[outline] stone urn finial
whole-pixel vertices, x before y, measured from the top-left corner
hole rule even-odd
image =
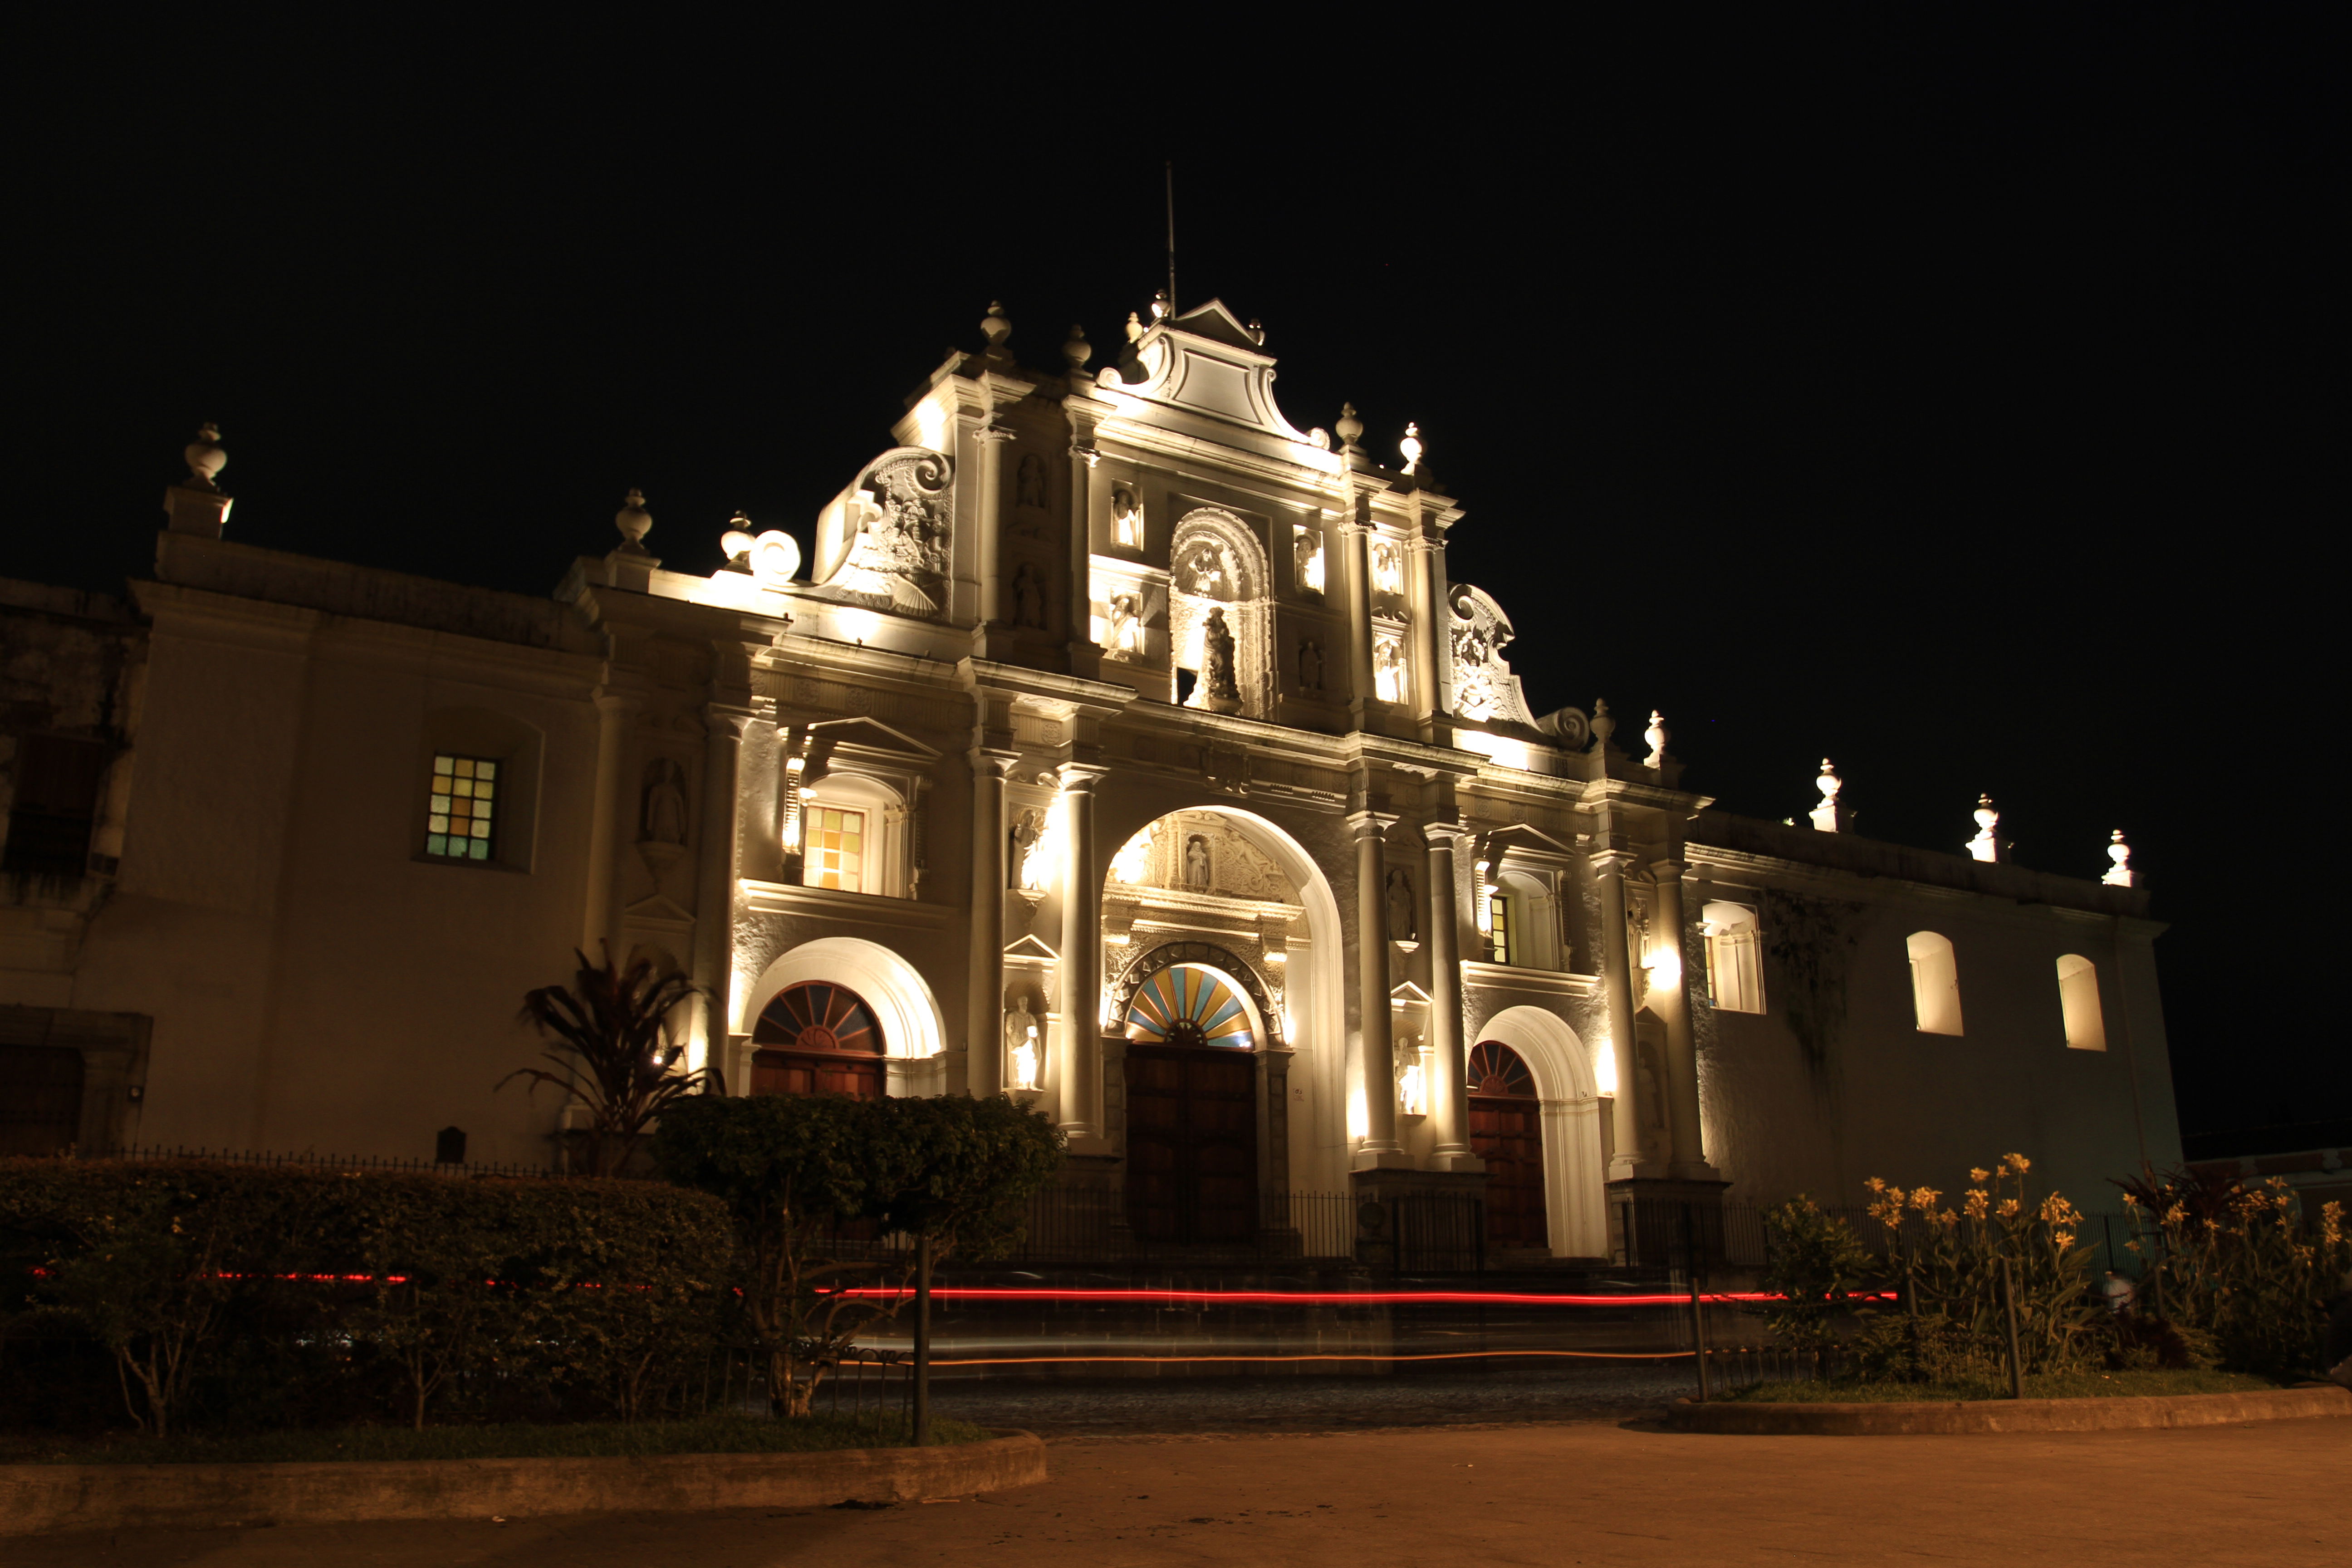
[[[1140,320],[1138,312],[1130,311],[1128,315],[1126,325],[1126,334],[1130,343],[1137,342],[1143,335],[1146,329]]]
[[[615,526],[624,537],[625,549],[643,550],[642,541],[652,526],[652,520],[644,504],[645,499],[639,489],[634,487],[627,492],[624,507],[615,514]]]
[[[2131,887],[2137,885],[2137,877],[2129,865],[2131,848],[2123,831],[2119,828],[2113,831],[2110,843],[2105,851],[2112,863],[2110,868],[2103,876],[2103,883],[2114,886]]]
[[[1001,301],[992,301],[981,323],[981,328],[987,340],[990,352],[997,352],[1002,350],[1012,330],[1010,320]]]
[[[1644,739],[1652,751],[1644,762],[1645,765],[1654,769],[1660,768],[1667,759],[1666,749],[1671,734],[1664,725],[1662,710],[1653,710],[1648,726],[1644,731]]]
[[[1365,427],[1351,403],[1343,403],[1341,415],[1333,426],[1345,450],[1354,450]]]
[[[1400,451],[1406,460],[1402,471],[1406,474],[1415,474],[1425,448],[1418,435],[1417,423],[1409,422],[1407,430],[1400,444]]]
[[[1830,832],[1843,831],[1844,819],[1838,803],[1843,782],[1836,773],[1831,759],[1823,757],[1815,784],[1820,795],[1819,803],[1809,811],[1810,819],[1816,829]]]
[[[1166,321],[1170,317],[1172,308],[1165,289],[1156,291],[1150,307],[1150,312],[1154,324]]]
[[[227,455],[218,444],[219,433],[214,422],[206,421],[201,426],[195,439],[184,449],[184,457],[191,471],[191,487],[209,490],[216,489],[214,479],[227,462]]]
[[[1087,340],[1083,325],[1074,324],[1070,329],[1069,336],[1063,346],[1062,353],[1072,373],[1083,370],[1093,353],[1092,346]]]
[[[1596,699],[1593,715],[1590,722],[1590,728],[1597,748],[1604,752],[1608,750],[1617,721],[1612,717],[1606,699]]]
[[[1977,860],[1990,862],[2005,859],[1997,832],[2000,816],[1989,794],[1981,794],[1973,816],[1979,831],[1965,846],[1969,852]]]

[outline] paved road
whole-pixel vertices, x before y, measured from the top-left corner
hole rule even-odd
[[[1879,1439],[1696,1436],[1602,1422],[1424,1427],[1309,1435],[1103,1436],[1056,1441],[1049,1482],[986,1498],[885,1508],[322,1527],[0,1541],[5,1568],[292,1568],[318,1564],[376,1568],[761,1568],[775,1564],[1012,1563],[1023,1568],[1223,1563],[1319,1568],[1780,1563],[1802,1561],[2034,1564],[2342,1564],[2347,1550],[2340,1493],[2352,1469],[2352,1420],[2334,1419],[2171,1432]]]

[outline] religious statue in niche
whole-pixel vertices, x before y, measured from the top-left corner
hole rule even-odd
[[[1117,656],[1133,657],[1141,654],[1144,639],[1144,627],[1138,595],[1130,594],[1114,595],[1108,605],[1109,634],[1108,651]]]
[[[1135,491],[1128,486],[1120,485],[1113,488],[1111,498],[1111,510],[1115,542],[1122,546],[1139,549],[1143,542],[1143,522],[1141,503]]]
[[[1204,836],[1193,835],[1187,839],[1184,851],[1184,868],[1185,885],[1192,890],[1205,892],[1212,889],[1212,869],[1210,851]]]
[[[1370,555],[1374,586],[1381,592],[1397,595],[1402,591],[1401,553],[1395,545],[1381,541],[1371,545]]]
[[[1235,672],[1235,640],[1221,608],[1212,608],[1208,613],[1202,630],[1202,685],[1206,705],[1214,710],[1230,711],[1238,709],[1240,697]]]
[[[687,840],[687,807],[684,768],[674,759],[656,757],[646,764],[643,796],[640,842],[681,845]]]
[[[1645,1041],[1638,1047],[1638,1083],[1643,1120],[1647,1131],[1643,1141],[1653,1144],[1665,1127],[1664,1111],[1660,1088],[1656,1047]]]
[[[1012,829],[1011,883],[1015,889],[1031,892],[1045,891],[1046,872],[1041,849],[1045,839],[1045,818],[1043,812],[1035,808],[1024,809]]]
[[[1022,627],[1042,630],[1045,627],[1045,602],[1042,584],[1034,564],[1023,563],[1016,571],[1013,586],[1016,625]]]
[[[1003,1037],[1008,1071],[1008,1087],[1021,1091],[1039,1089],[1042,1051],[1040,1025],[1024,994],[1004,1017]]]
[[[1298,656],[1298,690],[1304,694],[1319,694],[1323,689],[1323,656],[1318,640],[1308,638],[1300,642]]]
[[[1304,591],[1320,595],[1324,590],[1325,579],[1323,542],[1320,531],[1298,524],[1295,532],[1295,564],[1297,585]]]
[[[1022,456],[1017,468],[1016,482],[1016,504],[1020,507],[1044,509],[1047,506],[1045,466],[1042,458],[1034,453]]]
[[[1237,588],[1231,557],[1223,545],[1213,540],[1201,540],[1189,548],[1177,569],[1178,586],[1186,593],[1214,599],[1232,599]]]
[[[1415,900],[1410,873],[1402,867],[1388,870],[1385,883],[1388,936],[1393,942],[1413,942],[1418,938]]]
[[[1403,700],[1404,673],[1402,653],[1398,638],[1383,637],[1374,640],[1374,674],[1375,696],[1381,701],[1398,703]]]

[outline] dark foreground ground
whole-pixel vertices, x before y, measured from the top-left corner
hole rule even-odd
[[[2171,1432],[1878,1439],[1687,1436],[1643,1422],[1575,1415],[1636,1394],[1640,1373],[1529,1380],[1484,1395],[1466,1380],[949,1390],[948,1407],[969,1417],[1028,1409],[1055,1437],[1046,1484],[984,1497],[887,1507],[673,1516],[621,1515],[182,1532],[151,1531],[0,1542],[5,1568],[361,1565],[386,1568],[761,1568],[770,1564],[1014,1563],[1020,1568],[1217,1563],[1399,1568],[1468,1564],[1723,1564],[1811,1561],[2029,1564],[2337,1564],[2347,1560],[2341,1492],[2352,1468],[2352,1420],[2321,1420]],[[1511,1412],[1549,1400],[1546,1421]],[[1116,1429],[1158,1419],[1161,1434]],[[1187,1410],[1194,1429],[1165,1435]]]

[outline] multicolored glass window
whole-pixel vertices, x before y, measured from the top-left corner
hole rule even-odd
[[[490,859],[499,765],[498,762],[439,752],[434,760],[425,852],[429,856],[457,860],[484,861]]]
[[[1513,929],[1512,898],[1508,895],[1492,892],[1489,896],[1490,930],[1490,962],[1501,964],[1512,963]]]
[[[861,891],[866,812],[813,805],[807,809],[804,831],[804,882],[805,886]]]

